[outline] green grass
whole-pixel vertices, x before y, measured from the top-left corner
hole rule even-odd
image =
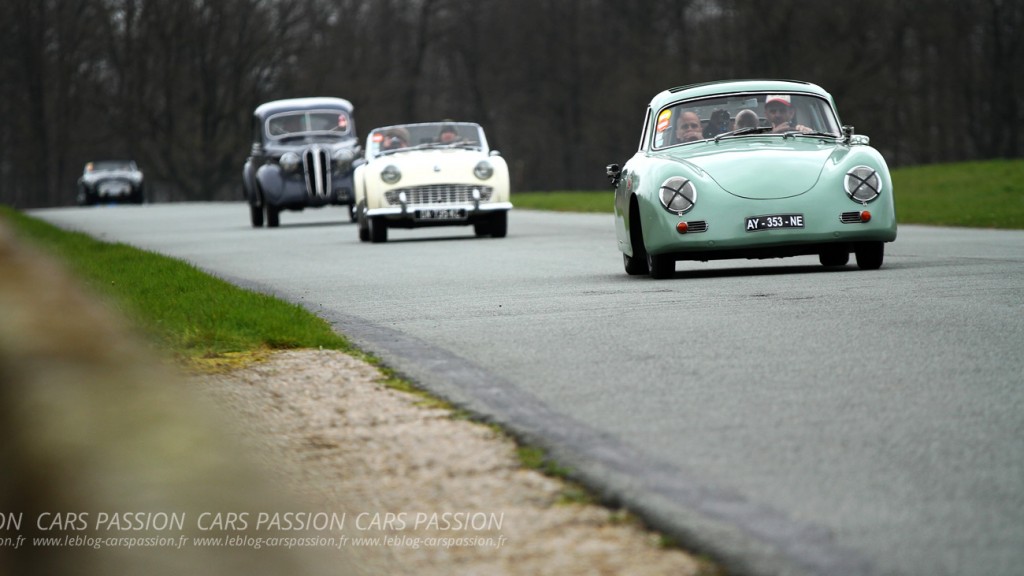
[[[1024,160],[1018,159],[911,167],[894,170],[892,174],[898,221],[902,223],[913,223],[935,225],[1014,229],[1024,229]]]
[[[100,242],[84,234],[64,231],[46,223],[25,216],[5,206],[0,206],[0,217],[11,224],[19,236],[48,251],[67,264],[88,288],[108,298],[113,306],[174,353],[190,360],[238,354],[251,354],[270,349],[315,348],[352,350],[347,340],[334,332],[326,322],[298,305],[290,304],[269,296],[242,289],[208,275],[189,264],[125,245]]]
[[[1016,159],[909,167],[892,170],[892,175],[898,223],[915,224],[1012,229],[1024,229],[1024,160]],[[517,192],[513,194],[513,202],[517,208],[560,211],[612,213],[613,192],[608,189],[596,191]]]

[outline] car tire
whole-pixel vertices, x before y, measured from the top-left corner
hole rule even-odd
[[[863,270],[875,270],[880,268],[884,259],[884,243],[880,241],[868,242],[859,243],[855,248],[855,256],[858,267]]]
[[[490,235],[494,238],[504,238],[507,234],[507,222],[508,212],[503,211],[493,214],[490,220]]]
[[[370,238],[370,233],[367,219],[364,212],[365,210],[364,206],[361,204],[356,207],[356,219],[358,231],[358,237],[361,242],[369,242]]]
[[[482,237],[487,236],[491,234],[491,222],[489,219],[487,220],[478,221],[473,224],[474,229],[474,233],[476,237]]]
[[[849,261],[849,251],[844,247],[842,248],[835,248],[822,251],[819,255],[819,260],[822,265],[828,267],[834,267],[845,266]]]
[[[253,228],[259,228],[263,227],[264,223],[264,212],[262,207],[249,203],[251,223]]]
[[[675,269],[675,260],[668,256],[664,255],[652,255],[647,253],[647,264],[649,268],[650,276],[654,279],[667,279],[674,275]]]
[[[628,275],[647,275],[650,271],[647,255],[644,244],[640,222],[639,209],[635,198],[631,201],[630,210],[630,226],[629,233],[631,248],[632,246],[633,256],[629,256],[623,253],[623,261],[625,270]]]
[[[265,203],[266,223],[267,228],[274,228],[278,227],[280,223],[279,216],[280,212],[278,208]]]
[[[350,221],[354,223],[358,220],[355,208],[356,207],[352,204],[348,205],[348,206]]]
[[[646,257],[642,259],[623,254],[623,262],[625,270],[628,275],[645,275],[649,273],[649,269],[647,264]]]
[[[369,219],[369,240],[373,243],[383,243],[387,241],[387,224],[383,217],[374,217]]]

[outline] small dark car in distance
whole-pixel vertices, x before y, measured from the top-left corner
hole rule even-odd
[[[243,193],[249,205],[252,227],[278,227],[280,211],[332,205],[348,205],[350,219],[354,220],[354,196],[352,178],[354,168],[362,162],[362,153],[356,133],[352,104],[345,99],[328,97],[311,97],[271,101],[258,106],[254,111],[252,129],[253,140],[250,155],[243,166]]]
[[[102,203],[124,202],[139,204],[144,202],[144,175],[133,160],[100,160],[86,163],[81,176],[77,182],[77,191],[76,202],[80,205],[91,205]]]

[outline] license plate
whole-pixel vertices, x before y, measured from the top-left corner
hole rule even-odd
[[[749,232],[774,229],[789,228],[804,228],[804,216],[801,214],[782,214],[778,215],[774,215],[751,217],[746,217],[746,223],[745,230]]]
[[[415,218],[422,220],[464,220],[467,216],[466,210],[461,208],[439,208],[437,209],[421,209],[415,211]]]

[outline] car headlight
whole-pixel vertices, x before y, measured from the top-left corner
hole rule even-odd
[[[333,153],[333,160],[336,165],[340,167],[348,166],[355,158],[355,153],[349,148],[340,148]]]
[[[292,172],[296,170],[300,162],[299,156],[293,152],[287,152],[281,156],[279,163],[283,170],[287,172]]]
[[[396,184],[401,178],[401,171],[394,165],[387,165],[382,171],[380,175],[383,181],[388,184]]]
[[[482,160],[477,163],[473,170],[474,175],[481,180],[487,180],[493,175],[494,171],[493,167],[489,161]]]
[[[697,191],[692,181],[682,177],[677,177],[668,178],[662,185],[659,191],[659,198],[663,206],[669,211],[678,215],[684,214],[693,208],[697,199]]]
[[[844,187],[847,195],[853,200],[860,203],[865,204],[877,198],[882,193],[882,181],[880,176],[876,170],[867,166],[857,166],[849,171],[844,178]]]

